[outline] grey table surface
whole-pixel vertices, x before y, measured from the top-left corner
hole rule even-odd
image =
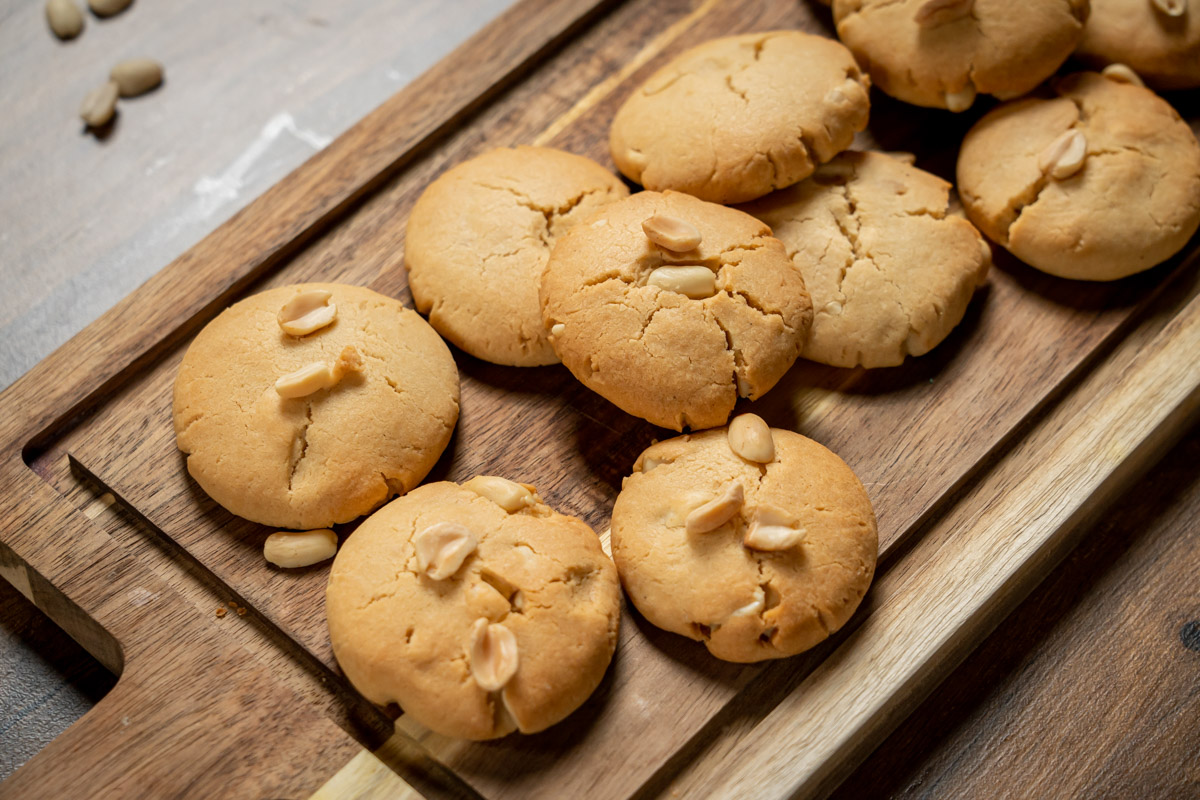
[[[0,387],[8,385],[77,332],[508,7],[513,0],[138,0],[123,13],[103,21],[89,14],[81,37],[62,43],[49,32],[41,0],[0,0]],[[112,678],[13,589],[0,580],[0,779],[11,773],[91,706],[112,685]],[[113,62],[141,55],[164,63],[167,79],[158,91],[119,103],[119,116],[102,137],[86,132],[77,112],[84,93],[105,81]]]

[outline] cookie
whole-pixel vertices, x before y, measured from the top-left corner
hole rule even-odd
[[[446,735],[477,740],[495,738],[516,730],[530,734],[555,724],[581,705],[600,683],[615,650],[619,618],[619,586],[614,565],[602,550],[597,535],[581,520],[554,512],[530,487],[495,477],[477,477],[461,485],[445,481],[424,485],[373,514],[345,541],[333,564],[325,598],[332,648],[345,675],[367,699],[382,705],[394,702],[423,725]]]
[[[1200,87],[1200,0],[1091,0],[1091,12],[1076,54],[1085,63],[1100,68],[1115,63],[1122,63],[1133,69],[1146,83],[1159,89],[1180,89]]]
[[[1200,225],[1200,146],[1192,132],[1170,105],[1147,89],[1092,73],[1077,73],[1055,84],[1053,98],[1027,98],[1000,106],[982,118],[966,135],[957,163],[958,188],[969,217],[991,239],[1005,246],[1019,259],[1040,270],[1060,277],[1101,281],[1113,280],[1153,267],[1180,250]]]
[[[634,91],[617,112],[609,134],[613,160],[624,175],[651,190],[679,190],[719,204],[749,201],[805,178],[820,164],[850,146],[855,132],[865,129],[869,113],[869,84],[847,49],[832,39],[796,31],[775,31],[716,39],[687,50],[653,74],[646,83]]]
[[[811,648],[840,628],[851,617],[872,581],[877,555],[877,528],[871,504],[859,480],[843,461],[820,444],[790,431],[769,428],[754,414],[736,417],[728,429],[709,430],[656,443],[642,453],[617,498],[612,517],[611,545],[623,586],[640,613],[655,626],[702,642],[714,656],[728,661],[747,662],[790,656]]]
[[[617,202],[568,232],[555,246],[541,282],[542,317],[561,361],[581,382],[627,412],[669,429],[706,428],[723,424],[740,396],[756,399],[772,387],[797,358],[812,320],[812,306],[802,278],[766,225],[744,213],[678,193],[643,192]]]
[[[741,208],[769,225],[803,275],[816,313],[802,357],[837,367],[884,367],[900,365],[906,357],[923,355],[943,340],[963,317],[976,287],[984,281],[991,262],[989,245],[952,204],[950,183],[883,153],[850,151],[839,155],[807,180]]]
[[[550,148],[521,147],[495,149],[454,167],[430,184],[414,205],[407,228],[405,259],[415,305],[443,337],[473,356],[501,365],[534,366],[558,362],[543,330],[538,301],[538,283],[553,244],[571,226],[609,202],[628,196],[628,189],[614,174],[587,158]]]
[[[240,301],[209,322],[185,353],[174,386],[173,418],[178,448],[187,454],[187,469],[204,491],[232,513],[265,525],[298,529],[322,528],[349,521],[416,486],[432,467],[449,440],[458,416],[459,387],[456,367],[446,345],[419,315],[392,299],[364,288],[334,284],[302,284],[272,289]]]
[[[1088,0],[1021,0],[1018,11],[1012,0],[833,0],[833,11],[839,38],[849,47],[876,85],[886,93],[908,103],[960,112],[972,106],[977,94],[988,94],[1004,99],[1026,94],[1055,73],[1080,41],[1088,11]]]

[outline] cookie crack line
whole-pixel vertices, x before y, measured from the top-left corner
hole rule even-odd
[[[568,214],[588,197],[607,191],[602,187],[585,189],[567,200],[564,204],[557,206],[543,206],[536,203],[531,197],[510,186],[496,185],[480,182],[476,182],[479,187],[490,190],[508,193],[516,199],[518,205],[542,215],[544,219],[544,231],[540,232],[541,244],[548,250],[553,244],[550,234],[554,221]]]
[[[289,494],[293,491],[293,482],[297,471],[307,452],[308,447],[307,432],[313,421],[312,410],[312,402],[310,398],[305,398],[305,411],[306,421],[293,438],[293,452],[299,444],[300,451],[298,455],[293,458],[289,466],[288,482],[287,486]]]

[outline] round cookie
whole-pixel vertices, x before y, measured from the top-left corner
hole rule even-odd
[[[1082,61],[1099,69],[1113,63],[1122,63],[1130,67],[1147,83],[1159,89],[1180,89],[1200,87],[1200,5],[1198,1],[1164,0],[1160,4],[1150,0],[1091,0],[1091,12],[1076,54]],[[1162,9],[1176,5],[1185,11],[1175,17]]]
[[[723,424],[740,396],[756,399],[771,388],[794,363],[810,327],[813,309],[802,278],[766,225],[744,213],[678,193],[643,192],[617,202],[568,232],[555,247],[541,282],[543,319],[561,361],[581,382],[627,412],[669,429],[706,428]],[[695,248],[679,253],[651,241],[644,226],[653,218],[673,219],[693,228],[700,241]],[[677,279],[698,281],[694,287],[676,284]]]
[[[265,525],[297,529],[323,528],[354,519],[382,504],[389,496],[408,491],[421,481],[446,447],[458,416],[458,375],[448,348],[421,317],[395,300],[364,288],[334,284],[303,284],[272,289],[240,301],[209,322],[186,351],[174,385],[173,417],[178,448],[188,454],[187,469],[207,494],[232,513]],[[337,315],[330,323],[306,335],[285,334],[277,316],[297,296],[325,292]],[[303,396],[284,397],[276,387],[276,381],[313,364],[346,367],[339,383]]]
[[[1088,0],[992,0],[833,0],[833,11],[839,37],[850,49],[878,87],[891,96],[915,105],[961,111],[970,107],[978,93],[1010,98],[1026,94],[1052,75],[1078,45],[1088,13]]]
[[[428,186],[413,207],[407,229],[405,259],[415,305],[441,335],[471,355],[494,363],[513,366],[537,366],[558,362],[541,323],[537,285],[553,244],[571,226],[611,201],[628,196],[628,189],[614,174],[587,158],[551,148],[519,147],[495,149],[452,168]]]
[[[612,513],[611,548],[626,593],[645,618],[656,626],[702,642],[714,656],[728,661],[749,662],[798,654],[824,640],[850,618],[872,581],[877,555],[877,530],[872,506],[859,480],[843,461],[818,443],[787,430],[770,429],[773,451],[765,464],[735,454],[728,430],[716,429],[659,442],[643,452],[623,486]],[[763,536],[781,550],[752,549],[747,542],[762,546],[756,526],[768,523],[784,527],[800,542]],[[713,516],[704,505],[731,497],[723,514]],[[735,418],[730,431],[748,421],[766,429],[761,419]]]
[[[610,145],[614,161],[623,174],[651,190],[679,190],[715,203],[746,202],[806,178],[815,166],[850,146],[855,133],[865,128],[869,113],[869,85],[848,50],[834,40],[797,31],[777,31],[718,38],[687,50],[653,74],[646,83],[634,91],[617,112],[611,128]]]
[[[907,355],[920,356],[941,342],[962,319],[976,287],[985,280],[990,264],[990,248],[976,229],[952,207],[950,183],[881,152],[844,152],[803,182],[741,208],[768,224],[804,277],[815,311],[811,332],[802,352],[804,358],[838,367],[886,367],[900,365]]]
[[[395,702],[421,723],[442,734],[478,740],[500,737],[516,729],[530,734],[555,724],[581,705],[599,684],[614,653],[619,620],[619,586],[614,565],[602,550],[597,535],[583,521],[554,512],[529,487],[485,476],[459,485],[447,481],[424,485],[381,509],[361,524],[341,548],[333,563],[325,599],[332,647],[343,672],[365,697],[380,705]],[[426,564],[421,557],[426,540],[450,529],[469,532],[465,543],[436,550],[451,557]],[[502,646],[482,655],[474,646],[475,629],[487,627],[515,648],[508,659]]]
[[[1200,145],[1190,129],[1169,104],[1147,89],[1091,73],[1077,73],[1054,84],[1055,98],[1029,98],[1002,105],[983,117],[967,134],[957,159],[958,189],[969,217],[986,235],[1035,268],[1060,277],[1089,280],[1114,280],[1155,266],[1180,250],[1200,225]]]

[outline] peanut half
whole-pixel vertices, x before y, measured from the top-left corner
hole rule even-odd
[[[968,110],[973,104],[977,95],[977,91],[973,84],[969,84],[962,89],[952,92],[946,92],[944,96],[947,109],[952,112],[958,113]]]
[[[363,363],[357,349],[352,346],[347,346],[337,360],[332,366],[321,362],[315,362],[277,379],[274,386],[279,396],[287,399],[302,398],[324,389],[329,389],[339,384],[347,373],[361,371]]]
[[[471,633],[471,646],[469,656],[469,669],[477,685],[485,691],[489,692],[501,690],[514,676],[518,666],[518,648],[515,635],[501,624],[490,624],[486,618],[480,618],[475,621]]]
[[[46,14],[48,23],[53,33],[62,40],[72,39],[81,33],[84,27],[85,20],[82,12],[73,0],[48,0],[46,4]]]
[[[336,304],[330,302],[331,292],[324,290],[309,290],[297,294],[286,303],[278,312],[277,319],[279,326],[285,333],[295,336],[303,336],[325,327],[333,322],[337,313]]]
[[[773,438],[770,428],[762,418],[754,414],[747,413],[735,417],[730,424],[727,433],[729,445],[735,454],[749,461],[765,464],[775,460],[775,451]]]
[[[668,215],[656,214],[643,221],[642,226],[644,232],[655,245],[672,252],[686,252],[697,248],[702,240],[702,236],[695,226],[681,219]]]
[[[1140,77],[1133,69],[1126,65],[1121,63],[1114,63],[1105,67],[1102,71],[1103,76],[1115,82],[1129,84],[1141,87],[1145,86],[1144,82]]]
[[[113,81],[109,81],[103,85],[92,90],[85,96],[80,109],[80,115],[89,127],[100,127],[108,123],[114,116],[120,87]]]
[[[161,84],[163,77],[163,67],[159,62],[146,58],[138,58],[123,61],[116,64],[110,71],[110,79],[118,84],[121,97],[135,97],[155,88]]]
[[[1055,179],[1062,180],[1070,177],[1079,171],[1083,165],[1087,154],[1087,142],[1084,134],[1075,128],[1065,132],[1048,145],[1039,156],[1039,167],[1044,174],[1048,174]]]
[[[663,266],[653,270],[648,277],[647,283],[665,290],[680,293],[692,299],[700,299],[712,296],[716,293],[715,274],[705,266]]]
[[[736,482],[729,485],[722,494],[689,513],[685,522],[685,528],[688,533],[707,533],[722,526],[735,516],[742,509],[744,502],[744,490],[741,483]]]
[[[445,521],[436,523],[424,529],[417,534],[414,540],[419,570],[434,580],[443,580],[455,574],[467,558],[477,549],[478,543],[477,537],[468,528],[458,523]]]
[[[121,12],[131,4],[132,0],[88,0],[88,5],[95,14],[101,17],[106,17],[114,15]]]
[[[528,506],[535,505],[538,501],[534,487],[526,484],[517,483],[498,476],[479,475],[463,483],[462,487],[470,490],[494,502],[509,513],[514,513]]]
[[[751,524],[743,539],[744,546],[751,549],[763,551],[781,551],[795,547],[803,541],[805,530],[799,527],[794,517],[781,509],[767,504],[754,509]]]
[[[934,27],[949,23],[969,16],[973,10],[974,0],[928,0],[918,8],[914,18],[915,22],[921,27],[926,28]]]
[[[1187,0],[1151,0],[1152,5],[1165,15],[1173,17],[1179,17],[1184,15],[1187,10]]]
[[[338,541],[336,533],[327,529],[299,532],[280,531],[269,535],[264,545],[264,556],[267,561],[280,567],[290,569],[310,566],[332,558],[336,553]]]

